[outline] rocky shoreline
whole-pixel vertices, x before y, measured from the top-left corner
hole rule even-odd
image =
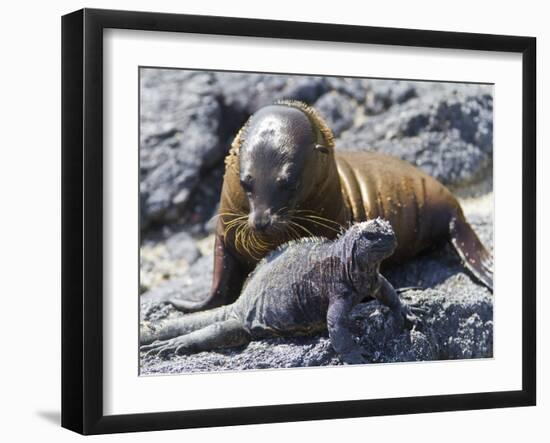
[[[303,77],[145,69],[141,73],[140,189],[141,252],[140,257],[140,302],[142,319],[153,320],[182,315],[163,301],[172,296],[201,299],[208,291],[211,278],[214,219],[223,171],[223,159],[233,135],[251,112],[280,98],[301,99],[315,106],[335,131],[337,149],[376,150],[404,158],[447,184],[462,200],[467,218],[487,247],[492,248],[493,223],[492,174],[492,92],[491,86],[356,79]],[[376,302],[358,306],[354,312],[354,329],[372,362],[385,362],[492,357],[493,295],[466,275],[456,256],[445,246],[429,252],[402,266],[388,270],[385,274],[395,287],[420,287],[402,294],[404,299],[426,310],[423,331],[396,331],[388,311]],[[308,338],[262,340],[236,350],[204,353],[165,360],[141,357],[140,374],[149,374],[311,366],[341,364],[325,335]]]

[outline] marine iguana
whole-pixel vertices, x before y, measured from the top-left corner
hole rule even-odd
[[[158,324],[143,322],[140,328],[140,349],[150,355],[168,356],[172,354],[186,354],[244,345],[252,340],[276,336],[288,336],[309,335],[328,329],[331,344],[346,363],[365,363],[360,345],[355,342],[348,325],[348,316],[352,308],[366,298],[374,298],[391,308],[400,327],[417,325],[419,320],[408,306],[402,304],[392,285],[379,273],[380,263],[394,252],[397,245],[396,237],[389,222],[378,218],[370,221],[354,224],[333,241],[322,238],[308,238],[289,242],[281,246],[262,260],[247,280],[239,298],[232,304],[163,321]]]

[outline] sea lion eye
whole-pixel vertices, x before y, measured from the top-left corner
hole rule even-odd
[[[276,182],[279,187],[279,188],[284,189],[289,187],[290,181],[285,177],[280,177],[276,179]]]
[[[329,153],[329,149],[326,147],[320,144],[315,144],[314,149],[325,154],[327,154]]]
[[[252,179],[250,175],[248,175],[246,176],[240,180],[240,184],[244,191],[247,192],[247,193],[252,191]]]
[[[278,184],[279,189],[283,190],[294,191],[299,187],[299,181],[294,181],[287,177],[281,177],[276,180],[277,186]]]

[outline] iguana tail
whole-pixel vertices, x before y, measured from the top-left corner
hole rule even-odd
[[[228,305],[210,310],[188,314],[175,318],[161,321],[157,323],[146,322],[142,322],[140,326],[140,345],[144,345],[149,344],[157,340],[166,340],[204,328],[212,324],[224,321],[228,319],[232,309],[232,305]]]

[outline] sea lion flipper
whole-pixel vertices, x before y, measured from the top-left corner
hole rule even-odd
[[[492,254],[487,251],[472,228],[460,213],[450,221],[450,237],[451,243],[462,260],[465,266],[473,275],[477,279],[492,292],[493,290],[493,261]]]

